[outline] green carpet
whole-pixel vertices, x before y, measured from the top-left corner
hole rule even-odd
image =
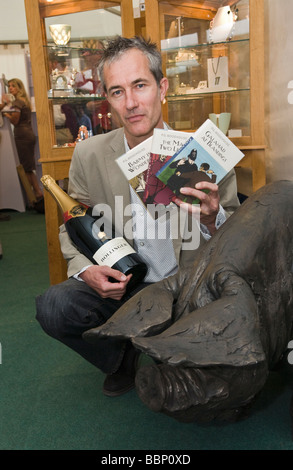
[[[271,373],[268,382],[254,405],[248,418],[234,424],[200,426],[196,424],[182,424],[166,416],[152,412],[142,403],[134,391],[117,398],[106,398],[101,391],[104,375],[73,352],[44,333],[35,319],[35,297],[49,286],[48,267],[44,216],[28,210],[25,214],[10,211],[11,221],[0,223],[0,238],[3,249],[3,257],[0,261],[0,341],[1,345],[0,384],[0,450],[160,450],[164,451],[191,450],[293,450],[289,409],[293,375],[292,367],[285,359],[282,368]]]

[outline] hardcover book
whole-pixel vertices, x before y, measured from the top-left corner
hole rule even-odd
[[[218,184],[231,169],[242,159],[244,155],[212,121],[207,119],[204,123],[160,169],[156,173],[156,177],[165,185],[178,197],[184,201],[194,204],[200,203],[197,198],[191,198],[180,193],[181,187],[194,187],[198,182],[203,181],[213,182]]]
[[[143,198],[144,204],[161,204],[168,205],[174,198],[174,194],[171,189],[167,187],[161,180],[157,178],[156,174],[161,167],[166,164],[169,160],[188,139],[193,134],[184,132],[164,129],[156,129],[154,130],[149,163],[146,175],[146,183]]]

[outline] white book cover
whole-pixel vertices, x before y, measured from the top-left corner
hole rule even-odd
[[[151,148],[151,152],[156,154],[160,154],[165,156],[172,155],[177,152],[182,145],[193,135],[193,133],[178,131],[170,129],[161,129],[155,128],[154,130],[152,143]]]
[[[150,137],[143,142],[127,152],[116,159],[116,162],[124,174],[128,181],[144,172],[148,167],[150,155],[152,141],[152,137]]]
[[[217,183],[245,156],[232,141],[208,118],[193,135],[194,139],[198,142],[206,153],[207,157],[214,160],[223,169],[224,173],[219,172]],[[214,163],[211,159],[210,164]]]
[[[133,188],[142,199],[145,186],[145,175],[148,168],[149,163],[152,140],[153,137],[151,136],[143,142],[127,152],[116,159],[116,162],[125,176],[128,181]]]

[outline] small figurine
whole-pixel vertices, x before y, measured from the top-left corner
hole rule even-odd
[[[86,126],[83,125],[79,127],[78,134],[76,141],[81,141],[86,139],[89,138],[89,134],[88,130]]]

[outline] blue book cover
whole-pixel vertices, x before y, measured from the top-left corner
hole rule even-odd
[[[161,168],[156,174],[156,177],[172,190],[175,195],[186,202],[198,203],[198,200],[190,200],[190,197],[181,194],[180,189],[185,186],[194,188],[197,183],[201,181],[206,181],[218,184],[231,169],[242,159],[244,155],[212,122],[208,119],[166,163]]]

